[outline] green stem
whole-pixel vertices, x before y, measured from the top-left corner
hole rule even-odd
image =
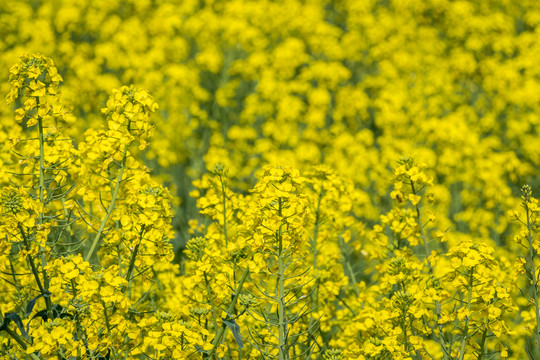
[[[132,275],[135,265],[136,258],[137,256],[140,243],[135,246],[135,247],[132,254],[126,275],[126,280],[128,281],[128,285],[127,289],[129,289],[129,294],[131,294]],[[125,292],[126,288],[125,290],[124,288],[122,292]],[[131,296],[128,297],[131,299]]]
[[[12,272],[13,281],[16,288],[18,290],[20,289],[20,285],[19,284],[16,273],[11,256],[8,257],[10,264],[10,268]]]
[[[212,312],[212,317],[214,328],[215,329],[217,329],[218,328],[217,324],[217,320],[215,308],[213,300],[212,292],[209,281],[208,280],[207,274],[208,273],[204,272],[204,277],[207,289],[208,296],[209,302],[211,306]]]
[[[428,259],[429,259],[430,252],[429,254],[429,248],[426,234],[425,234],[420,208],[418,204],[415,205],[415,206],[418,223],[418,224],[420,228],[421,237],[423,242],[426,259],[428,267],[430,274],[434,273],[433,272],[433,269]],[[410,182],[413,194],[417,196],[417,193],[412,180],[410,180]]]
[[[313,268],[316,269],[317,267],[317,254],[318,256],[317,243],[318,236],[320,221],[320,209],[321,203],[323,196],[323,189],[321,185],[321,190],[319,194],[317,205],[315,223],[312,240],[311,242],[311,246],[313,253]]]
[[[434,270],[429,260],[430,255],[428,241],[427,236],[424,229],[420,208],[418,204],[415,205],[418,224],[420,228],[421,239],[422,239],[424,246],[424,250],[430,276],[433,275]],[[446,342],[443,335],[443,325],[439,323],[438,325],[439,331],[439,339],[440,339],[443,352],[443,359],[447,359],[449,357],[447,355]],[[440,320],[441,318],[441,306],[438,300],[435,301],[437,319]],[[418,195],[414,185],[413,181],[409,179],[411,186],[412,192],[414,195]]]
[[[537,350],[540,354],[540,315],[538,293],[538,283],[536,271],[535,260],[535,251],[533,246],[532,227],[530,221],[530,213],[528,205],[525,206],[527,221],[528,238],[529,246],[529,251],[531,267],[532,275],[533,287],[535,306],[536,325],[535,334],[535,338],[536,342]]]
[[[67,222],[66,225],[66,229],[68,233],[68,235],[67,235],[71,242],[72,229],[71,225],[69,222],[69,213],[66,207],[64,198],[61,199],[63,212],[64,214],[64,218],[65,218]]]
[[[104,301],[102,300],[101,299],[101,303],[103,307],[104,316],[107,330],[109,335],[111,334],[111,328],[109,320],[109,316],[107,312],[107,307]]]
[[[353,285],[354,290],[358,297],[360,294],[360,292],[357,286],[356,287],[357,281],[356,276],[351,264],[350,260],[350,256],[346,253],[345,243],[341,236],[339,236],[339,246],[340,250],[343,260],[343,265],[346,271],[349,275],[349,283]]]
[[[249,273],[249,268],[246,268],[243,273],[240,280],[237,288],[230,304],[227,310],[227,314],[231,314],[235,307],[237,301],[240,295],[243,285],[246,280]],[[211,358],[214,354],[217,348],[221,343],[221,339],[225,333],[226,327],[225,323],[222,322],[222,324],[217,333],[212,343],[213,347],[208,354],[208,357]]]
[[[228,242],[227,223],[227,217],[226,215],[227,211],[226,202],[226,198],[225,187],[223,179],[223,174],[221,174],[220,177],[221,186],[222,190],[223,212],[223,230],[225,239],[226,249],[228,246]]]
[[[278,338],[279,360],[288,360],[289,358],[287,346],[287,326],[285,296],[284,286],[285,270],[283,255],[283,246],[282,227],[281,225],[277,233],[278,247],[278,292],[277,296],[278,304]],[[278,198],[279,206],[279,216],[282,216],[282,199]]]
[[[488,331],[487,327],[486,327],[483,332],[481,341],[480,346],[480,348],[477,360],[481,360],[483,356],[484,350],[485,345],[487,337],[487,331]]]
[[[43,122],[42,118],[38,115],[38,128],[39,134],[38,134],[40,153],[39,179],[39,200],[42,205],[42,210],[40,216],[40,224],[44,223],[43,222],[44,216],[44,208],[45,204],[44,193],[45,188],[44,177],[44,172],[45,166],[44,159],[45,161],[44,148],[44,139],[43,126]],[[39,108],[39,97],[36,97],[37,108]]]
[[[38,231],[44,222],[45,196],[45,173],[44,175],[45,167],[44,140],[43,120],[39,115],[38,118],[38,135],[40,152],[39,179],[39,200],[41,204],[41,211],[38,226]],[[44,290],[48,290],[49,285],[49,281],[47,273],[45,269],[47,264],[45,252],[42,246],[40,244],[39,249],[41,260],[43,283]],[[52,304],[50,298],[45,295],[45,299],[47,307],[47,311],[49,318],[52,318]],[[36,97],[36,104],[39,109],[39,97]]]
[[[27,348],[27,345],[23,339],[14,331],[12,330],[8,327],[2,330],[5,330],[26,352]]]
[[[320,210],[322,199],[324,195],[324,191],[321,179],[321,187],[320,192],[318,197],[314,228],[312,237],[311,242],[311,249],[313,252],[313,269],[318,272],[317,269],[317,256],[318,254],[317,243],[319,231],[320,219]],[[310,318],[309,327],[310,329],[316,320],[313,315],[318,305],[319,290],[318,292],[320,283],[318,277],[315,281],[315,284],[311,297]],[[311,346],[311,336],[307,347]]]
[[[105,216],[100,225],[100,227],[94,238],[93,242],[89,251],[85,257],[85,261],[89,261],[92,257],[96,249],[103,232],[108,221],[115,207],[115,203],[119,192],[125,167],[126,158],[127,156],[128,147],[126,144],[124,147],[123,155],[121,163],[121,167],[117,177],[115,188],[113,191],[112,198],[108,208]]]
[[[407,354],[410,350],[409,349],[409,341],[407,333],[406,314],[401,315],[403,316],[401,325],[402,331],[404,338],[404,343]]]
[[[413,320],[411,317],[410,319],[411,335],[413,336],[417,336],[417,334],[413,325]],[[419,350],[414,349],[414,351],[418,360],[422,360],[423,359],[421,354]],[[432,356],[428,354],[430,357]],[[433,360],[433,357],[432,358]]]
[[[474,272],[472,268],[471,271],[469,279],[469,290],[467,304],[467,310],[468,312],[465,325],[464,333],[461,342],[460,349],[458,353],[459,357],[459,360],[463,360],[465,355],[466,342],[467,340],[469,328],[470,318],[470,312],[472,300],[473,283],[474,277]]]
[[[22,348],[22,349],[26,351],[27,349],[27,345],[23,339],[14,331],[7,327],[4,329]],[[33,353],[28,355],[34,360],[40,360],[38,356]]]
[[[39,276],[39,271],[38,271],[33,258],[29,253],[27,259],[30,265],[31,271],[36,281],[36,283],[40,291],[44,298],[46,303],[47,313],[50,319],[52,319],[52,304],[47,287],[43,285]],[[21,223],[18,223],[19,230],[23,239],[24,244],[27,251],[31,250],[30,244],[23,227],[22,227]]]

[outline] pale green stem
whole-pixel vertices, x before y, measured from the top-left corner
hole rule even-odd
[[[101,238],[102,234],[111,215],[114,210],[116,201],[120,188],[125,167],[125,163],[127,155],[128,146],[125,145],[122,159],[121,163],[121,167],[118,174],[114,190],[113,191],[112,198],[108,208],[105,216],[100,225],[100,227],[94,238],[93,242],[89,251],[85,257],[85,261],[89,261],[92,257],[94,253]]]
[[[44,142],[43,123],[42,118],[38,115],[38,129],[39,133],[38,135],[40,151],[40,155],[39,178],[39,200],[42,205],[42,208],[40,216],[40,224],[43,223],[45,202],[44,195],[45,186],[44,179],[44,172],[45,166],[44,159],[45,161],[44,148]],[[37,96],[36,101],[38,108],[39,106],[39,99]]]
[[[485,345],[487,338],[487,334],[488,328],[486,327],[483,332],[481,341],[480,346],[479,354],[478,355],[477,360],[481,360],[483,357]]]
[[[135,246],[135,247],[132,254],[126,275],[126,280],[128,281],[129,297],[131,300],[131,289],[133,277],[132,274],[135,267],[135,263],[137,255],[138,255],[138,251],[140,244],[140,243]],[[123,292],[125,291],[124,289]]]
[[[467,310],[468,312],[465,325],[463,337],[462,337],[460,349],[458,353],[459,357],[459,360],[463,360],[465,355],[466,342],[467,340],[469,328],[470,318],[470,312],[472,300],[473,284],[474,276],[474,272],[472,268],[471,271],[469,282],[469,290],[467,304]]]
[[[401,325],[404,341],[404,345],[407,352],[411,351],[410,350],[409,347],[409,337],[407,333],[406,315],[406,311],[405,314],[402,314],[402,318],[401,321],[402,321]]]
[[[317,244],[318,234],[320,222],[320,209],[321,203],[323,196],[323,189],[321,185],[321,190],[319,194],[317,205],[315,223],[312,240],[311,242],[311,246],[313,253],[313,268],[316,269],[317,267],[317,254],[318,256]]]
[[[417,219],[420,230],[421,237],[424,245],[424,249],[429,272],[430,275],[433,275],[433,268],[429,260],[430,253],[428,243],[427,236],[425,232],[423,223],[422,216],[419,205],[418,204],[415,206],[416,210]],[[441,346],[443,347],[443,360],[448,358],[447,354],[446,343],[443,334],[443,324],[438,324],[439,332],[439,338],[441,342]],[[437,319],[440,320],[441,318],[441,306],[438,300],[435,301]],[[413,195],[418,195],[414,186],[413,181],[409,179],[411,186]]]
[[[61,199],[63,211],[64,212],[64,216],[67,222],[66,225],[66,231],[67,229],[69,239],[71,239],[72,229],[71,225],[69,223],[69,213],[66,207],[64,198]]]
[[[227,310],[227,314],[231,314],[235,307],[237,301],[240,295],[243,285],[246,280],[249,273],[249,268],[246,268],[242,275],[231,302]],[[225,323],[222,323],[222,325],[219,329],[212,343],[213,347],[208,354],[208,357],[211,358],[214,354],[217,348],[221,343],[221,339],[225,333],[226,327]]]
[[[135,246],[131,255],[130,260],[128,267],[128,269],[125,275],[125,279],[128,281],[128,285],[127,290],[128,288],[129,297],[131,300],[131,288],[133,277],[132,278],[133,271],[135,267],[135,263],[138,252],[141,242],[142,242],[145,231],[145,225],[142,225],[141,232],[140,230],[139,237],[139,243]],[[125,286],[122,290],[123,294],[126,290],[126,289]]]
[[[227,217],[226,212],[227,214],[226,199],[226,192],[223,177],[223,175],[220,175],[220,180],[222,192],[223,210],[223,230],[225,241],[226,249],[228,246],[228,241],[227,222]]]
[[[538,293],[538,283],[536,271],[535,260],[535,251],[533,246],[532,227],[530,221],[530,213],[528,205],[525,206],[527,222],[530,262],[531,264],[532,277],[535,307],[536,324],[535,335],[536,344],[538,353],[540,353],[540,315]]]
[[[218,328],[217,323],[217,318],[214,303],[213,299],[212,292],[209,281],[208,280],[207,274],[208,273],[204,272],[204,277],[207,289],[209,303],[210,303],[212,311],[212,317],[214,328],[215,329],[217,329]]]
[[[345,245],[344,241],[340,236],[340,246],[341,254],[343,258],[343,264],[345,268],[349,274],[350,279],[349,279],[352,284],[352,285],[356,285],[357,281],[355,273],[350,262],[350,258],[349,257],[345,252]],[[360,292],[357,286],[353,286],[355,292],[359,297],[360,293]]]
[[[27,258],[30,265],[31,271],[34,276],[37,285],[41,293],[44,297],[46,303],[47,311],[49,318],[52,318],[52,304],[48,292],[48,288],[44,287],[39,276],[39,273],[35,264],[33,257],[28,253]],[[20,230],[23,241],[27,251],[30,251],[30,244],[28,239],[21,224],[22,223],[18,223],[19,230]]]
[[[103,309],[105,321],[106,326],[109,336],[111,335],[111,328],[109,320],[109,316],[107,311],[107,307],[104,301],[102,300],[101,299],[101,303],[103,307]]]
[[[13,262],[11,257],[8,257],[10,263],[10,267],[13,279],[14,284],[17,290],[18,292],[20,288],[20,286],[17,277],[16,272],[14,267]]]
[[[284,286],[285,270],[285,266],[283,256],[283,248],[282,227],[280,226],[277,236],[278,244],[278,292],[277,296],[278,304],[278,338],[279,360],[288,360],[289,358],[287,346],[287,334],[285,294]],[[279,216],[282,216],[282,199],[279,197]]]
[[[41,211],[38,226],[38,230],[44,222],[45,194],[44,196],[45,186],[45,176],[44,172],[45,166],[44,141],[43,122],[42,118],[38,116],[38,134],[40,153],[39,178],[39,200],[41,204]],[[45,256],[45,252],[43,248],[40,243],[39,248],[41,259],[43,282],[44,291],[48,291],[49,281],[47,273],[45,269],[47,264],[47,261]],[[52,318],[52,303],[49,296],[45,296],[47,311],[49,318]],[[39,108],[39,97],[36,97],[36,103]],[[46,294],[42,292],[44,295]]]
[[[321,180],[321,189],[318,197],[316,213],[315,218],[315,222],[312,239],[311,240],[311,248],[313,252],[313,269],[317,272],[317,256],[318,254],[317,243],[319,231],[320,219],[320,210],[322,199],[324,195],[324,191]],[[315,286],[311,296],[311,305],[310,318],[309,329],[315,321],[313,314],[317,307],[318,301],[318,295],[319,283],[320,285],[319,279],[315,279]]]

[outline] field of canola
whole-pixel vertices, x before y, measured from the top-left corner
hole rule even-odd
[[[0,109],[0,359],[65,360],[192,359],[321,359],[445,359],[540,359],[540,209],[536,197],[540,192],[540,3],[535,0],[2,0],[0,8],[0,92],[5,98]]]

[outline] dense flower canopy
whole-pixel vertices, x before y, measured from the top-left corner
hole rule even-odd
[[[540,91],[540,3],[530,0],[361,0],[230,0],[69,0],[25,1],[3,0],[0,10],[0,87],[7,101],[0,105],[0,340],[0,355],[13,359],[351,359],[471,359],[540,357],[538,226]]]

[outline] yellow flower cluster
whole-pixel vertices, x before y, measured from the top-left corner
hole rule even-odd
[[[61,134],[58,120],[46,112],[36,111],[34,119],[39,126],[27,138],[14,138],[12,144],[14,162],[4,164],[12,177],[11,185],[3,184],[0,195],[2,238],[0,242],[0,266],[6,277],[2,283],[2,312],[3,349],[18,357],[57,359],[76,358],[108,358],[112,355],[133,356],[158,347],[148,342],[151,336],[141,338],[145,326],[161,302],[162,280],[170,290],[171,283],[167,274],[174,270],[170,262],[174,256],[170,240],[173,236],[171,221],[173,215],[172,196],[150,173],[147,167],[133,157],[130,150],[136,142],[143,144],[153,133],[148,117],[157,107],[151,96],[144,90],[131,86],[114,91],[106,109],[108,125],[98,130],[88,129],[85,141],[77,143]],[[52,60],[40,55],[23,55],[13,69],[12,90],[8,100],[34,99],[41,107],[50,108],[61,100],[57,91],[47,90],[55,99],[26,90],[45,70],[54,75]],[[186,335],[191,331],[185,346],[190,352],[204,343],[197,330],[184,324]],[[48,75],[42,79],[53,90],[58,86],[58,77]],[[176,324],[161,331],[179,331]],[[185,353],[175,352],[176,358],[185,358]]]

